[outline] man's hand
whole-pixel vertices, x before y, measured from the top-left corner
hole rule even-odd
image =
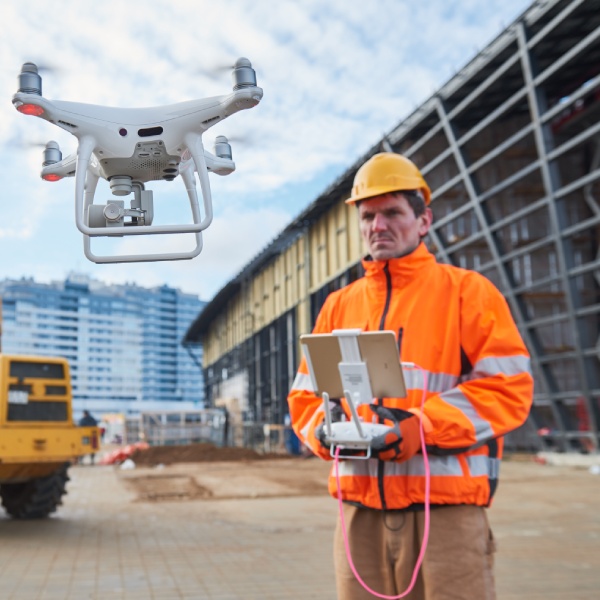
[[[328,440],[324,420],[315,429],[315,436],[319,441],[322,447],[331,453],[331,444]],[[364,456],[366,455],[366,450],[362,449],[346,448],[340,445],[338,454],[340,458]]]
[[[315,429],[315,436],[323,447],[329,450],[330,449],[330,445],[327,441],[325,427],[325,423],[323,420]]]
[[[370,403],[369,408],[378,416],[384,420],[384,424],[390,424],[388,431],[374,438],[371,443],[371,450],[373,456],[385,461],[403,462],[413,457],[420,450],[420,421],[417,415],[411,412],[399,409],[388,408]]]

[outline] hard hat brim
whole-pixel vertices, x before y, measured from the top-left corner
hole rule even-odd
[[[347,204],[354,204],[361,201],[370,199],[390,193],[408,191],[413,191],[418,190],[422,192],[427,207],[431,201],[431,193],[428,187],[409,188],[399,189],[394,186],[381,186],[376,188],[371,187],[367,193],[354,195],[344,201]]]

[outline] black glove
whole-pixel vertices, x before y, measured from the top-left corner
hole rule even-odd
[[[319,441],[324,448],[330,449],[330,444],[326,441],[326,437],[325,422],[323,421],[315,428],[315,436]]]
[[[420,450],[420,419],[411,412],[400,409],[390,408],[370,403],[369,408],[378,416],[385,421],[391,422],[390,429],[372,439],[371,450],[373,456],[381,460],[402,462],[414,456]]]

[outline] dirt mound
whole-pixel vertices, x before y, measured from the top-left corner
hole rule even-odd
[[[252,449],[237,447],[219,447],[209,443],[198,443],[189,445],[171,446],[152,446],[145,449],[137,449],[131,454],[131,459],[137,466],[154,466],[160,464],[167,465],[177,463],[188,462],[192,463],[199,462],[234,461],[249,461],[278,458],[282,455],[270,454],[261,454]]]

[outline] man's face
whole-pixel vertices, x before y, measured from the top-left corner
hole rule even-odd
[[[410,253],[416,249],[421,239],[428,231],[432,222],[432,211],[427,207],[423,215],[416,217],[414,211],[405,197],[398,193],[390,193],[365,200],[361,202],[358,209],[361,234],[373,259],[378,260],[384,260],[401,257]]]

